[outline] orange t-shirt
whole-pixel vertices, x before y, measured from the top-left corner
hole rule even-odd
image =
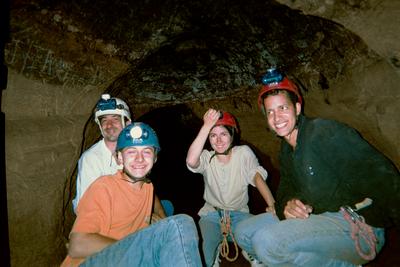
[[[153,184],[144,183],[140,189],[133,188],[123,175],[122,171],[118,171],[115,175],[103,176],[92,183],[82,197],[77,208],[77,217],[72,228],[71,232],[92,233],[96,233],[119,240],[132,233],[138,230],[148,226],[152,210],[153,196]],[[60,266],[65,267],[79,266],[85,259],[73,259],[68,255]]]

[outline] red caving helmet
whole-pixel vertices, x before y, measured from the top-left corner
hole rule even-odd
[[[215,123],[215,126],[223,125],[224,126],[229,126],[233,127],[238,133],[238,126],[234,116],[231,114],[225,111],[220,111],[220,116],[219,120]]]
[[[265,74],[262,80],[263,82],[263,86],[259,92],[258,99],[258,105],[260,109],[263,113],[265,113],[263,103],[263,96],[268,92],[274,90],[286,90],[295,93],[298,98],[299,103],[302,104],[302,98],[299,92],[299,90],[297,86],[290,80],[286,77],[283,77],[280,73],[275,70],[277,69],[268,69],[266,76]]]

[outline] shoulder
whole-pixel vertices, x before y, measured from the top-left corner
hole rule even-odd
[[[105,146],[104,140],[102,139],[94,144],[89,148],[82,153],[81,158],[82,159],[101,156],[104,152],[106,147]]]
[[[253,152],[249,146],[247,145],[238,145],[240,146],[235,146],[233,147],[233,151],[241,153],[253,153]]]
[[[319,126],[323,126],[335,128],[352,128],[344,123],[332,119],[318,118],[312,118],[307,120],[310,122],[310,125]]]
[[[211,151],[204,149],[203,150],[201,153],[201,158],[208,159],[214,154],[214,151]]]
[[[240,146],[235,146],[233,149],[233,154],[236,155],[243,160],[245,159],[254,158],[255,156],[255,155],[252,149],[247,145],[238,145]]]
[[[121,180],[121,176],[120,172],[116,172],[118,173],[111,175],[107,175],[101,176],[94,181],[89,187],[87,191],[96,192],[100,192],[98,191],[105,192],[111,192]]]
[[[115,182],[118,178],[117,174],[113,174],[115,175],[107,175],[101,176],[95,180],[92,184],[92,187],[96,187],[100,188],[109,186],[110,185],[115,183]]]
[[[92,218],[98,218],[99,212],[108,211],[110,208],[116,196],[121,195],[121,192],[118,191],[120,187],[116,186],[116,182],[113,181],[113,175],[108,175],[106,176],[102,176],[97,179],[91,184],[82,196],[78,204],[77,209],[77,215],[82,218],[87,217],[91,218],[92,223],[97,222]]]
[[[251,148],[247,145],[238,145],[233,148],[233,151],[238,153],[245,154],[254,154]]]
[[[84,153],[96,153],[101,152],[105,150],[107,148],[105,144],[104,139],[102,139],[92,145],[91,147],[87,149]]]
[[[355,129],[344,123],[334,120],[330,119],[316,118],[305,118],[304,125],[304,131],[309,135],[317,137],[332,137],[340,135],[352,133],[356,133]]]

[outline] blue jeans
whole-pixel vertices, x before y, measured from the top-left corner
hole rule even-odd
[[[164,210],[167,217],[172,216],[174,213],[174,207],[171,201],[166,199],[162,200],[160,200],[160,202]],[[77,209],[75,202],[75,198],[73,201],[73,211],[75,215],[76,213],[76,207]]]
[[[221,220],[220,212],[216,211],[212,211],[201,217],[199,221],[199,225],[203,241],[202,245],[206,266],[212,266],[214,262],[215,258],[218,254],[217,248],[223,238],[221,231],[220,218]],[[235,232],[236,227],[239,222],[249,218],[254,215],[245,212],[235,211],[230,211],[231,225],[232,232],[236,238]]]
[[[327,212],[317,215],[312,215],[307,219],[291,219],[279,221],[277,217],[271,214],[262,214],[251,218],[238,225],[236,232],[236,239],[241,247],[251,253],[255,253],[260,260],[269,267],[278,266],[305,266],[310,267],[329,266],[336,267],[353,266],[363,264],[367,262],[359,256],[355,248],[354,242],[351,238],[350,233],[350,224],[345,220],[340,212]],[[376,251],[380,251],[385,241],[383,228],[373,228],[378,241]],[[361,239],[360,244],[364,252],[369,250],[366,245]]]
[[[194,221],[190,216],[182,214],[168,217],[139,231],[129,235],[116,243],[87,258],[80,266],[107,267],[113,267],[117,266],[121,267],[136,266],[144,267],[163,266],[167,267],[176,266],[180,266],[201,267],[202,265],[198,247],[198,237],[196,227]]]

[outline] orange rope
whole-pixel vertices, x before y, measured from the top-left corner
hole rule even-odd
[[[221,232],[223,236],[223,239],[221,243],[220,249],[220,253],[222,257],[223,257],[230,262],[234,261],[238,258],[239,254],[238,246],[231,229],[230,214],[230,212],[226,210],[223,210],[223,215],[220,222],[221,224]],[[228,239],[229,235],[230,235],[235,247],[235,256],[232,258],[229,257],[229,246]]]
[[[354,241],[356,250],[360,256],[364,259],[369,261],[373,260],[376,256],[376,247],[377,239],[375,235],[371,226],[365,223],[365,219],[349,207],[341,207],[340,210],[346,221],[350,224],[351,228],[351,237]],[[369,253],[364,253],[360,245],[360,241],[361,237],[366,242],[369,248]]]

